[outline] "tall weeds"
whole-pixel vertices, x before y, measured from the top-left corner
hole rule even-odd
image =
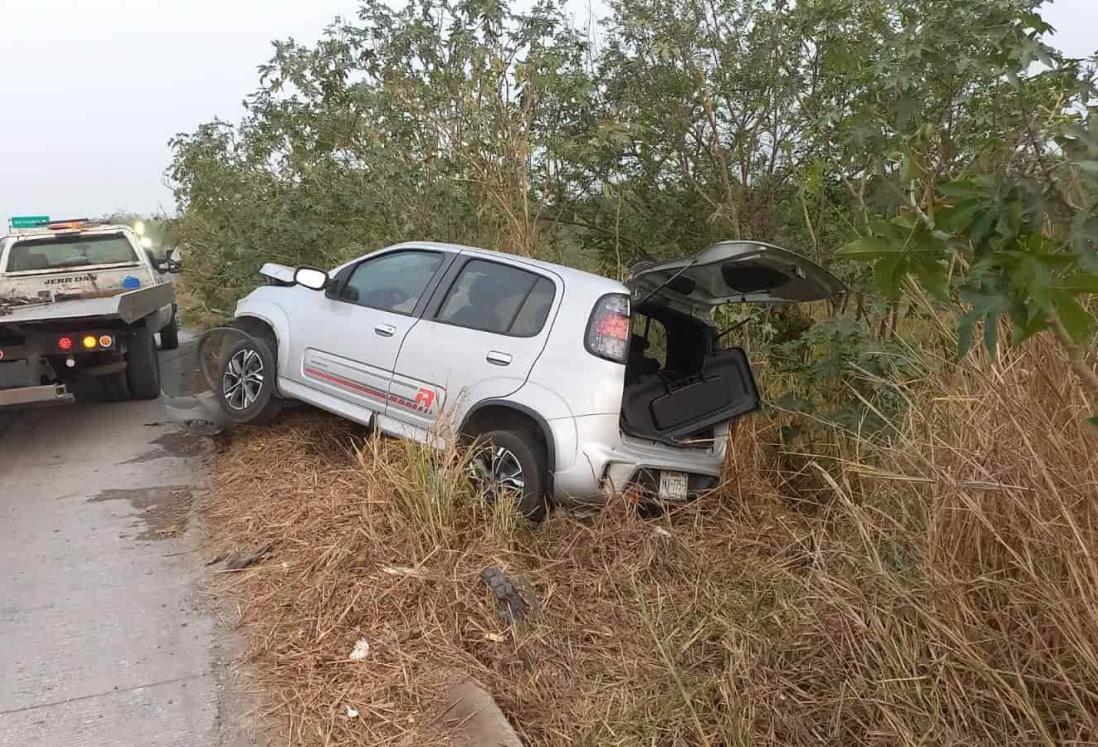
[[[788,611],[791,624],[773,641],[781,666],[769,674],[783,682],[790,706],[767,719],[781,739],[904,742],[1054,743],[1098,740],[1098,618],[1095,613],[1098,488],[1097,440],[1085,420],[1088,402],[1069,376],[1069,362],[1049,344],[1038,344],[1023,352],[966,362],[912,394],[901,438],[885,450],[869,446],[866,463],[845,462],[830,472],[834,498],[810,533],[811,564],[797,580],[805,600]],[[759,670],[746,668],[744,688],[759,688]]]
[[[809,499],[791,494],[774,418],[755,417],[737,425],[727,483],[715,494],[656,520],[641,520],[624,497],[586,519],[558,512],[537,530],[480,506],[459,478],[459,460],[398,442],[364,439],[339,421],[316,415],[293,416],[279,426],[237,433],[223,452],[208,521],[216,542],[231,546],[275,540],[274,559],[224,582],[239,600],[252,671],[266,685],[282,739],[305,744],[422,744],[443,738],[432,725],[432,712],[449,668],[468,670],[487,684],[530,744],[1049,744],[1098,742],[1097,439],[1085,421],[1087,401],[1068,374],[1070,363],[1053,347],[1037,342],[1023,351],[940,366],[937,376],[901,390],[908,403],[893,439],[866,440],[842,451],[798,456],[818,476]],[[521,627],[503,623],[478,576],[490,564],[524,580],[541,610]],[[350,663],[346,655],[361,636],[372,642],[368,660]]]

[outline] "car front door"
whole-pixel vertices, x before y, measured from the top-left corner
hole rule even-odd
[[[405,435],[421,438],[451,422],[456,426],[471,406],[486,399],[508,396],[523,385],[544,346],[561,297],[562,284],[560,278],[539,268],[463,253],[450,269],[420,321],[409,332],[400,351],[390,389],[389,414],[403,423]]]
[[[370,256],[338,273],[324,295],[299,287],[298,293],[314,293],[313,297],[299,305],[290,322],[295,377],[303,384],[320,392],[379,413],[384,412],[393,369],[401,344],[421,313],[433,284],[440,278],[453,254],[436,250],[401,249]]]

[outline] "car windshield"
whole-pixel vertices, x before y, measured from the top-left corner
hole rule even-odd
[[[137,262],[137,256],[129,240],[122,234],[92,236],[63,236],[19,241],[10,248],[6,271],[13,272],[44,270],[58,268]]]

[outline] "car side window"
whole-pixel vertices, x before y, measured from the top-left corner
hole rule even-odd
[[[543,327],[555,296],[555,284],[547,278],[542,277],[538,279],[510,328],[509,334],[526,337],[537,335]]]
[[[462,269],[449,291],[436,317],[437,321],[499,334],[528,337],[538,334],[543,327],[555,294],[555,284],[547,278],[509,265],[479,259],[468,262]]]
[[[338,295],[341,300],[372,308],[404,314],[411,314],[431,279],[443,261],[443,254],[436,252],[410,250],[396,252],[363,261],[354,268],[347,282],[340,290]]]

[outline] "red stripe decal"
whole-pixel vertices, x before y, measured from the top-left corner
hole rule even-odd
[[[327,381],[341,387],[359,392],[376,399],[389,402],[408,410],[429,415],[430,407],[423,407],[421,403],[406,399],[395,394],[389,393],[315,368],[305,367],[304,374]]]

